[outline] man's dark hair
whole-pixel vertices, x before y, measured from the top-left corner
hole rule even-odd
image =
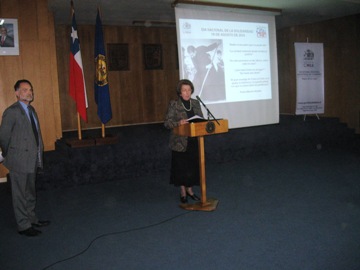
[[[28,83],[31,87],[32,88],[33,88],[31,82],[25,79],[21,79],[23,80],[19,80],[15,83],[14,88],[16,92],[19,88],[21,83]]]

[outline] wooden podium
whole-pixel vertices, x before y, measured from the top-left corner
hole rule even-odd
[[[216,209],[218,203],[218,199],[207,199],[206,192],[205,162],[204,136],[211,135],[228,132],[228,120],[214,120],[204,121],[186,124],[175,128],[173,130],[174,133],[181,136],[194,137],[198,137],[199,153],[200,182],[201,192],[201,201],[194,204],[181,204],[180,207],[187,210],[191,210],[212,211]]]

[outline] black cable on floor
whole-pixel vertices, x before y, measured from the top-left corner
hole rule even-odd
[[[82,251],[70,257],[55,262],[41,269],[44,270],[48,269],[57,264],[70,260],[79,256],[83,254],[91,247],[94,242],[101,238],[103,238],[111,235],[115,235],[127,233],[136,231],[143,230],[153,227],[158,226],[165,223],[180,217],[189,213],[193,211],[188,211],[181,214],[172,217],[154,224],[149,225],[145,226],[122,231],[108,233],[100,235],[93,239],[86,248]]]

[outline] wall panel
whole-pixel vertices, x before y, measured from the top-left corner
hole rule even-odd
[[[105,45],[109,43],[124,43],[129,45],[129,70],[119,71],[109,71],[108,76],[113,117],[106,125],[106,127],[158,122],[162,122],[170,98],[175,96],[168,93],[173,92],[179,78],[176,64],[176,32],[174,28],[154,28],[119,26],[103,26]],[[76,130],[77,126],[75,105],[68,94],[68,60],[64,55],[69,55],[70,45],[68,38],[71,27],[59,24],[56,28],[56,38],[59,76],[65,78],[59,82],[59,88],[65,90],[60,92],[62,123],[63,130]],[[97,106],[94,100],[94,79],[95,69],[94,56],[95,26],[87,25],[78,25],[78,34],[80,39],[81,49],[89,106],[87,111],[88,115],[88,123],[81,121],[82,129],[95,128],[101,128],[101,123],[97,115]],[[143,44],[161,44],[162,52],[163,68],[158,70],[144,70]]]
[[[17,80],[26,78],[31,81],[34,87],[35,97],[33,104],[39,115],[45,147],[45,150],[53,150],[57,139],[62,137],[60,109],[58,81],[57,76],[57,64],[55,56],[56,55],[54,34],[54,24],[52,14],[48,12],[46,0],[36,0],[32,1],[24,0],[18,0],[8,1],[0,0],[0,17],[18,19],[19,41],[20,54],[16,56],[0,56],[0,111],[1,113],[16,100],[13,86]]]
[[[295,61],[294,42],[318,42],[324,44],[325,92],[325,114],[319,116],[332,117],[337,117],[343,122],[360,133],[360,64],[360,54],[359,50],[360,46],[360,14],[306,25],[277,30],[277,34],[279,73],[279,81],[280,113],[295,114],[296,90]]]

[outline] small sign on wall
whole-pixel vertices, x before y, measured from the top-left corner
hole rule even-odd
[[[120,71],[129,70],[129,48],[128,44],[122,44],[118,43],[120,44],[107,44],[108,52],[108,56],[109,70],[112,71]]]
[[[19,47],[18,28],[18,20],[16,19],[12,19],[0,18],[0,55],[6,56],[9,55],[19,55]]]
[[[154,70],[161,69],[163,68],[162,59],[162,48],[161,44],[143,44],[143,46],[144,66],[145,70]]]

